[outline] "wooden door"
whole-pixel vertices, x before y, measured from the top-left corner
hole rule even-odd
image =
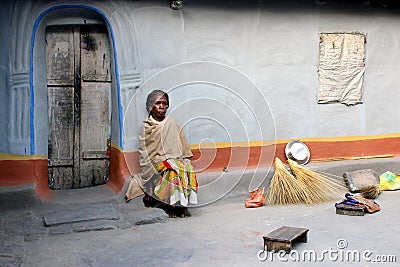
[[[49,188],[54,189],[67,189],[88,187],[107,183],[109,176],[109,159],[108,154],[110,134],[110,99],[111,83],[110,60],[110,47],[105,27],[99,26],[53,26],[46,29],[46,50],[47,64],[49,131],[48,138],[48,168]]]

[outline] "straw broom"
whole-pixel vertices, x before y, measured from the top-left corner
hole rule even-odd
[[[312,203],[319,203],[328,201],[336,199],[342,196],[342,191],[346,191],[344,184],[327,176],[323,175],[299,165],[294,161],[289,159],[288,162],[292,171],[296,177],[299,183],[303,185],[304,190],[305,190],[307,195],[312,199]]]
[[[274,165],[275,171],[270,184],[267,198],[267,202],[272,205],[288,204],[311,203],[312,199],[308,196],[302,186],[297,180],[285,167],[281,160],[276,156]]]

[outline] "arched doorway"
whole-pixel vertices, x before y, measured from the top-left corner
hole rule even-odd
[[[96,8],[84,5],[62,5],[51,7],[43,11],[37,18],[34,24],[31,42],[30,69],[30,154],[48,155],[48,168],[44,171],[41,167],[38,182],[40,190],[80,188],[97,185],[107,182],[109,178],[110,155],[109,151],[110,139],[115,144],[122,144],[122,129],[120,88],[116,49],[113,29],[111,24],[104,12]],[[53,59],[58,58],[58,63],[48,64],[51,57],[48,58],[49,34],[53,33],[59,36],[72,29],[73,34],[64,36],[57,45],[53,45],[54,52]],[[59,173],[69,178],[56,180],[49,176]],[[82,61],[82,55],[92,60],[77,64],[78,59]],[[62,61],[71,60],[72,66]],[[103,101],[103,107],[96,106]],[[68,76],[70,80],[64,83],[60,80],[66,81]],[[82,122],[86,119],[86,127]],[[69,72],[64,68],[68,65]],[[70,96],[68,101],[64,96]],[[73,41],[80,39],[80,43]],[[83,86],[87,90],[82,91]],[[87,70],[82,72],[83,67]]]
[[[106,26],[101,24],[93,24],[89,25],[57,25],[47,26],[45,32],[47,76],[48,122],[48,170],[49,188],[54,189],[67,189],[88,187],[106,183],[109,178],[109,151],[111,133],[111,49]]]

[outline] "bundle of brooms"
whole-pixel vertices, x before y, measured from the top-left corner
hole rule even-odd
[[[276,156],[274,165],[275,171],[270,184],[268,193],[267,202],[272,205],[287,204],[292,204],[305,203],[310,204],[312,200],[310,199],[302,185],[285,167],[281,160]]]
[[[275,158],[275,172],[270,183],[267,200],[269,204],[298,204],[302,203],[309,204],[314,204],[333,200],[339,198],[346,189],[343,183],[325,175],[316,172],[299,165],[294,161],[289,159],[288,161],[292,174],[287,170],[282,162],[279,158]]]

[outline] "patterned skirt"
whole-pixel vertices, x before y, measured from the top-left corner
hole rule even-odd
[[[161,177],[155,181],[154,194],[159,200],[167,204],[172,205],[179,204],[186,207],[189,203],[193,204],[197,204],[197,199],[198,183],[196,175],[190,162],[190,160],[186,159],[181,160],[175,159],[169,159],[159,163],[156,168]]]

